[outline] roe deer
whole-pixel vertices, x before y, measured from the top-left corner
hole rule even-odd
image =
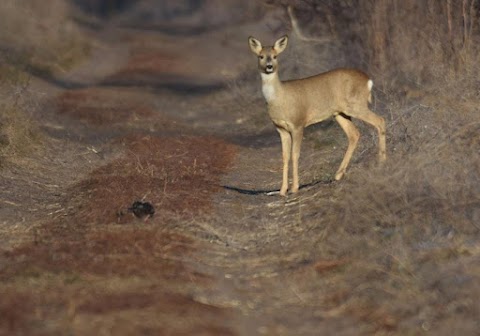
[[[348,147],[335,177],[336,181],[342,178],[357,145],[360,134],[350,117],[357,118],[377,128],[379,139],[379,161],[384,162],[386,158],[385,120],[371,111],[367,105],[371,100],[371,91],[373,83],[365,73],[354,69],[337,69],[307,78],[281,82],[278,75],[278,63],[277,56],[286,49],[289,37],[285,35],[276,41],[273,46],[263,47],[260,41],[253,37],[249,37],[249,45],[252,52],[258,56],[258,66],[262,80],[262,91],[268,105],[268,112],[270,117],[281,137],[283,164],[283,177],[280,195],[286,196],[288,188],[289,162],[292,157],[293,169],[293,181],[291,192],[296,193],[299,188],[298,163],[304,128],[333,116],[347,135],[348,139]]]

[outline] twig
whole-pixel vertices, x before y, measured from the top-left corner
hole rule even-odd
[[[19,204],[11,201],[5,200],[1,200],[3,203],[14,206],[18,207],[22,205]]]
[[[306,305],[306,301],[305,300],[295,288],[290,284],[289,283],[289,287],[290,289],[300,301],[302,304]]]
[[[59,185],[53,184],[47,184],[36,181],[31,181],[32,183],[43,186],[49,188],[59,188]]]

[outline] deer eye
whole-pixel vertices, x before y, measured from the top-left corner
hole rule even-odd
[[[261,55],[257,57],[259,57],[259,59],[263,60],[265,58],[263,57],[265,56]]]
[[[277,56],[275,55],[274,54],[273,59],[277,59]]]

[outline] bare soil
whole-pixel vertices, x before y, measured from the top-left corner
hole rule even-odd
[[[281,176],[280,140],[267,118],[255,71],[255,60],[249,57],[245,31],[257,28],[266,32],[278,21],[267,15],[259,24],[247,23],[197,34],[175,36],[159,32],[110,27],[107,36],[89,32],[102,41],[102,47],[92,51],[92,58],[58,80],[65,86],[34,79],[32,88],[47,93],[35,119],[42,133],[40,143],[29,155],[6,162],[0,172],[0,335],[359,335],[452,334],[472,335],[478,332],[480,311],[480,275],[478,227],[468,224],[445,226],[459,218],[446,197],[437,194],[435,204],[425,201],[425,213],[409,213],[409,206],[419,206],[408,199],[407,191],[423,189],[422,180],[388,173],[401,163],[398,156],[383,168],[375,165],[376,147],[374,131],[362,126],[362,142],[355,155],[346,181],[330,182],[346,147],[346,140],[339,127],[330,120],[307,131],[302,149],[300,193],[282,199],[277,194]],[[155,207],[155,215],[145,220],[137,218],[127,209],[137,200],[148,201]],[[478,145],[478,124],[464,129],[452,143]],[[393,181],[385,199],[360,191],[364,185],[376,180],[380,189],[389,184],[388,179]],[[451,193],[470,192],[470,201],[479,203],[474,190],[450,188]],[[404,227],[392,224],[393,215],[406,219]],[[479,223],[479,212],[467,213],[472,223]],[[363,196],[369,206],[355,205],[358,194]],[[110,65],[95,73],[99,58]],[[424,220],[422,228],[407,224]],[[423,191],[426,199],[435,190]]]

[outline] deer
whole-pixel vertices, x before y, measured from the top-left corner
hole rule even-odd
[[[304,130],[307,126],[312,125],[333,117],[345,133],[348,139],[348,147],[341,163],[335,174],[335,180],[341,180],[345,173],[357,145],[361,133],[352,121],[352,117],[361,120],[372,126],[377,130],[379,139],[378,144],[379,149],[378,158],[380,163],[386,162],[386,135],[384,119],[370,110],[369,105],[372,101],[372,92],[373,82],[368,75],[358,69],[339,68],[305,78],[285,81],[279,79],[278,70],[279,66],[278,57],[286,48],[288,43],[288,36],[284,35],[276,41],[273,46],[262,46],[260,41],[251,36],[248,39],[250,49],[258,57],[258,69],[260,73],[262,82],[262,92],[267,104],[268,114],[280,136],[282,146],[283,174],[280,196],[287,196],[289,184],[289,164],[291,159],[293,168],[293,179],[290,193],[297,193],[299,189],[299,159]]]

